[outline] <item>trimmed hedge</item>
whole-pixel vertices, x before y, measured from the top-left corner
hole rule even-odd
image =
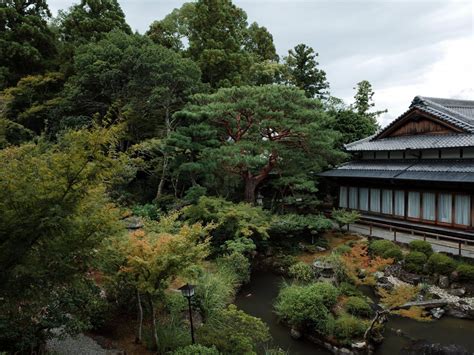
[[[400,247],[391,241],[387,240],[374,240],[369,245],[369,251],[372,255],[379,256],[383,258],[391,258],[397,261],[401,260],[403,257],[403,255]]]
[[[456,264],[454,260],[448,256],[444,254],[438,253],[433,253],[429,258],[427,262],[427,268],[430,273],[436,273],[444,275],[447,275],[456,269]]]
[[[457,266],[456,271],[458,272],[459,278],[460,280],[465,281],[474,281],[474,265],[464,263]]]
[[[372,309],[366,299],[362,297],[351,296],[353,297],[349,297],[345,305],[345,310],[346,308],[347,312],[355,316],[368,317],[372,315],[373,313]]]
[[[422,240],[414,240],[409,243],[409,249],[412,251],[416,252],[420,252],[424,254],[428,257],[432,255],[433,251],[432,247],[430,243]]]
[[[407,271],[415,273],[421,273],[428,259],[427,255],[425,253],[418,251],[413,251],[411,252],[405,256],[405,263],[404,267]]]

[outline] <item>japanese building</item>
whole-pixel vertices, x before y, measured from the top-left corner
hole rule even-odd
[[[364,219],[371,219],[394,225],[408,225],[412,228],[472,232],[474,228],[474,101],[433,98],[417,96],[412,102],[408,110],[386,127],[374,135],[346,145],[345,149],[352,155],[351,161],[320,175],[332,179],[338,186],[339,192],[336,203],[339,207],[361,211]]]

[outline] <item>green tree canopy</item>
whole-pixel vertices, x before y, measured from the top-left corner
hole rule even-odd
[[[258,87],[238,87],[221,89],[214,94],[208,95],[196,95],[192,104],[177,115],[188,127],[178,131],[174,142],[183,152],[187,156],[188,164],[198,169],[206,170],[216,176],[222,175],[236,186],[244,186],[244,201],[254,202],[257,187],[272,176],[274,179],[294,176],[305,177],[306,181],[314,180],[313,175],[325,167],[327,163],[337,158],[338,154],[333,146],[337,134],[330,129],[331,118],[325,114],[319,101],[305,97],[304,92],[292,87],[273,85],[266,85]],[[191,131],[195,132],[202,128],[208,136],[185,135]],[[193,152],[193,149],[202,149],[202,152]],[[207,185],[213,181],[206,181]]]
[[[376,105],[373,101],[373,97],[375,93],[372,88],[372,86],[368,80],[364,80],[359,82],[355,88],[356,92],[354,97],[355,101],[353,106],[355,110],[358,114],[363,115],[374,120],[383,113],[387,112],[387,110],[384,110],[372,112],[368,111]]]
[[[40,72],[51,65],[56,53],[56,47],[54,33],[49,29],[47,21],[52,16],[45,0],[6,0],[0,6],[0,90],[8,86],[13,85],[23,76]]]
[[[44,74],[27,76],[20,79],[16,86],[4,90],[0,95],[0,99],[3,103],[3,112],[2,116],[7,119],[22,125],[26,129],[33,131],[39,135],[44,131],[47,122],[58,103],[57,96],[62,89],[64,84],[64,74],[57,72],[48,72]]]
[[[151,24],[149,29],[146,33],[155,43],[160,44],[168,48],[178,51],[184,50],[185,46],[185,41],[189,40],[189,32],[190,18],[192,17],[195,10],[195,3],[184,3],[181,8],[175,9],[163,19],[155,21]]]
[[[369,136],[375,133],[379,127],[376,118],[371,115],[357,112],[353,105],[347,105],[342,100],[332,97],[327,102],[327,110],[330,115],[334,117],[334,129],[341,133],[339,141],[341,145],[349,143]]]
[[[121,120],[126,122],[127,126],[128,139],[133,142],[142,139],[166,135],[167,130],[172,128],[171,114],[182,107],[190,94],[195,93],[200,87],[200,70],[191,60],[183,58],[173,51],[153,43],[149,38],[138,35],[128,35],[120,31],[113,31],[96,43],[91,43],[79,48],[75,56],[75,74],[67,82],[61,111],[58,115],[56,125],[65,127],[90,123],[93,117],[115,121]]]
[[[59,19],[62,38],[65,42],[74,43],[75,45],[87,43],[91,41],[97,41],[103,38],[105,34],[113,30],[120,30],[131,35],[131,29],[125,20],[125,16],[117,0],[81,0],[80,3],[74,5],[66,12],[60,12]]]
[[[245,12],[233,4],[231,0],[200,0],[195,3],[194,15],[190,18],[189,33],[189,54],[200,66],[204,82],[208,83],[213,87],[240,85],[246,82],[246,73],[252,62],[252,56],[242,48],[247,31],[247,16]]]
[[[318,68],[319,63],[315,60],[319,53],[314,53],[314,49],[304,44],[299,44],[292,49],[288,51],[288,56],[284,58],[287,69],[287,81],[291,84],[305,91],[307,97],[315,97],[322,98],[328,95],[329,84],[326,78],[326,74],[323,70]]]
[[[266,61],[264,60],[278,61],[278,57],[273,41],[273,37],[269,31],[264,27],[258,25],[255,21],[247,28],[247,34],[245,40],[245,48],[249,53],[253,53],[257,57],[258,61]]]
[[[9,147],[0,151],[0,213],[0,296],[2,300],[0,307],[0,343],[12,350],[32,349],[50,335],[51,329],[66,326],[65,331],[77,331],[91,323],[79,321],[83,315],[81,309],[88,301],[77,298],[84,288],[85,280],[96,249],[104,239],[116,235],[120,230],[117,211],[108,199],[105,190],[106,184],[120,168],[119,161],[111,148],[115,143],[115,129],[98,129],[91,131],[72,131],[61,137],[55,145],[41,140],[38,144],[30,143],[17,147]]]

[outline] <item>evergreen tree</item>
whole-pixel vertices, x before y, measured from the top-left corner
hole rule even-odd
[[[233,4],[231,0],[200,0],[195,3],[194,15],[190,18],[189,33],[189,56],[198,63],[202,72],[203,81],[210,84],[214,88],[246,84],[248,69],[252,63],[252,55],[243,49],[243,44],[247,31],[247,16],[245,12]]]
[[[91,41],[97,41],[103,38],[105,34],[113,30],[120,30],[131,35],[131,29],[125,20],[125,16],[117,0],[82,0],[79,4],[74,5],[66,12],[61,12],[59,16],[60,21],[60,29],[63,41],[77,45],[87,43]]]
[[[288,56],[284,58],[288,73],[287,82],[305,91],[307,97],[314,97],[323,98],[328,95],[329,84],[326,78],[326,73],[322,70],[318,68],[319,63],[315,60],[319,53],[314,53],[314,49],[304,44],[299,44],[289,51]]]
[[[6,0],[0,3],[0,90],[8,86],[13,85],[22,77],[29,74],[38,73],[51,66],[56,53],[56,39],[47,22],[51,16],[48,6],[45,0]]]
[[[340,156],[333,148],[337,134],[329,128],[332,123],[331,118],[324,113],[318,101],[304,97],[304,92],[295,88],[277,85],[266,85],[257,87],[244,86],[218,90],[215,94],[195,96],[194,104],[179,113],[180,118],[190,126],[179,130],[175,145],[189,158],[186,166],[202,173],[200,179],[211,188],[228,188],[228,193],[237,187],[243,187],[245,201],[254,202],[257,188],[272,176],[288,183],[290,178],[298,177],[300,185],[310,186],[314,183],[312,175],[319,171],[330,161],[334,161]]]
[[[269,31],[264,27],[258,25],[255,21],[247,28],[247,34],[245,40],[245,48],[249,53],[253,53],[256,57],[258,61],[278,61],[278,57],[273,41],[273,37]]]
[[[384,110],[373,112],[368,111],[376,105],[373,101],[373,97],[375,93],[372,88],[372,86],[368,80],[364,80],[359,82],[354,89],[357,90],[354,97],[355,101],[353,106],[356,112],[361,115],[365,115],[371,117],[375,119],[381,114],[386,112],[388,110]]]

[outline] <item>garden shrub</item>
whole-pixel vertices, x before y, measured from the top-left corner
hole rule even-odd
[[[291,255],[286,255],[278,254],[280,255],[276,255],[273,259],[273,267],[274,269],[283,271],[284,273],[288,273],[290,267],[298,262],[297,258],[295,256]]]
[[[172,353],[174,355],[218,355],[220,354],[218,350],[214,347],[208,347],[198,344],[192,344],[194,345],[189,345],[185,347],[181,348],[177,350]]]
[[[322,298],[323,302],[326,307],[331,308],[336,304],[339,294],[339,290],[332,284],[328,282],[318,282],[310,285],[308,287],[310,291],[318,295]]]
[[[368,326],[368,322],[357,318],[351,315],[344,315],[335,320],[334,335],[341,343],[345,344],[349,344],[353,342],[353,340],[361,338],[364,334]]]
[[[198,342],[206,347],[215,346],[220,353],[233,355],[248,354],[255,354],[258,347],[263,343],[271,339],[268,327],[261,319],[251,316],[240,310],[234,305],[229,305],[228,307],[219,311],[202,326],[198,328],[196,333]]]
[[[427,257],[423,252],[417,251],[413,251],[411,252],[405,256],[405,262],[404,267],[407,271],[415,273],[421,273],[423,270],[424,266],[426,263],[428,258]]]
[[[456,264],[454,260],[448,256],[444,254],[438,253],[433,253],[429,258],[427,262],[427,268],[430,273],[436,273],[444,275],[447,275],[452,272],[456,268]]]
[[[400,247],[391,241],[387,240],[374,240],[369,245],[369,252],[373,255],[379,256],[383,258],[391,258],[397,261],[401,260],[403,257]]]
[[[333,252],[334,253],[338,255],[341,255],[349,253],[351,250],[351,246],[350,246],[346,244],[342,244],[334,249]]]
[[[305,215],[290,213],[292,214],[275,215],[272,221],[269,232],[272,236],[280,236],[289,237],[305,236],[311,233],[317,233],[328,230],[332,228],[332,222],[322,214],[310,215]]]
[[[297,327],[309,328],[320,332],[324,334],[330,334],[332,329],[333,319],[329,311],[330,307],[337,301],[337,290],[334,292],[335,287],[326,283],[320,283],[308,286],[286,285],[281,289],[274,305],[276,313],[280,318],[286,321],[291,325]],[[316,285],[320,286],[314,287]]]
[[[431,244],[428,242],[421,240],[414,240],[409,243],[409,249],[412,251],[416,252],[420,252],[424,254],[428,257],[432,254],[433,254],[433,250]]]
[[[158,220],[161,212],[159,208],[159,207],[154,204],[145,204],[143,205],[136,205],[132,207],[132,211],[135,216],[143,217],[148,218],[152,220]]]
[[[234,273],[238,284],[237,287],[250,281],[250,263],[248,259],[243,255],[239,253],[235,252],[228,255],[221,257],[216,260],[216,263],[220,271],[221,272],[230,273],[228,274]]]
[[[303,282],[307,282],[311,281],[314,277],[314,272],[311,266],[303,262],[298,262],[290,266],[290,267],[288,271],[289,276],[299,281]]]
[[[474,265],[466,263],[461,263],[456,269],[457,273],[458,272],[460,280],[463,281],[474,281]]]
[[[342,229],[345,225],[354,223],[358,221],[360,219],[361,215],[359,212],[355,211],[351,211],[343,209],[333,209],[332,212],[331,216],[333,220],[337,223],[340,229]]]
[[[345,305],[347,312],[355,316],[368,317],[372,315],[373,313],[372,309],[366,299],[362,297],[353,296],[348,298]]]

